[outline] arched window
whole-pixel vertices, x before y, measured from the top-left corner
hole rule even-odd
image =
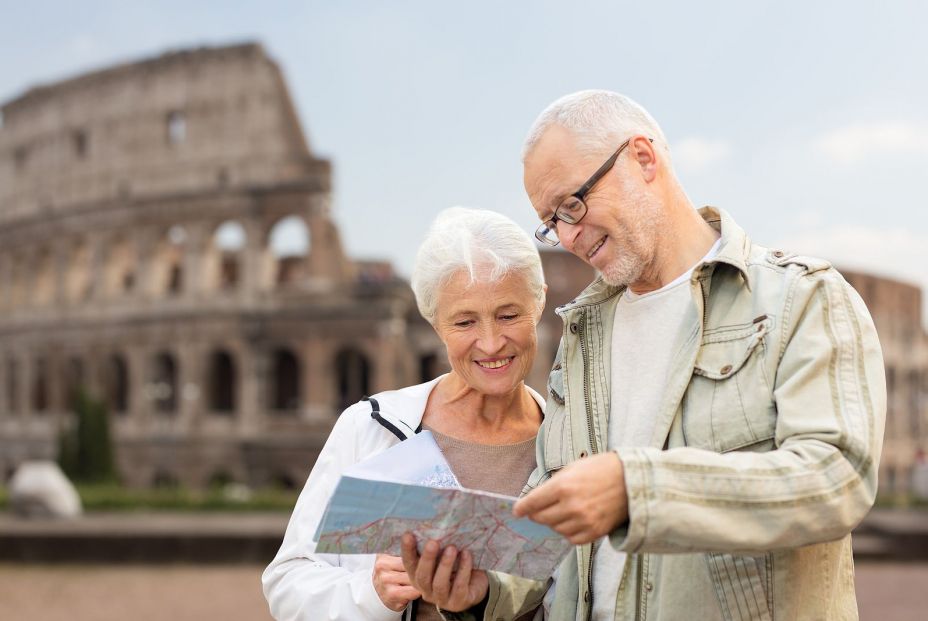
[[[14,358],[8,358],[6,366],[6,394],[8,410],[12,413],[18,412],[20,408],[19,391],[19,372],[18,361]]]
[[[160,412],[175,412],[177,408],[177,366],[175,360],[170,354],[162,352],[156,355],[153,361],[153,365],[150,386],[150,393],[156,410]]]
[[[300,366],[298,358],[289,349],[281,348],[273,352],[271,379],[271,408],[275,410],[294,410],[298,408],[300,403]]]
[[[214,262],[212,266],[213,278],[215,282],[214,288],[218,290],[231,290],[236,288],[241,280],[242,256],[246,241],[246,235],[244,227],[238,221],[230,220],[222,223],[216,230],[213,237],[213,248],[215,255],[211,258]]]
[[[65,400],[65,404],[69,409],[77,397],[79,391],[83,386],[85,382],[83,361],[77,358],[70,358],[67,362],[64,371],[63,377],[64,391],[63,396]]]
[[[435,353],[423,354],[419,359],[420,377],[420,382],[426,382],[435,378],[439,372],[437,370],[438,358]]]
[[[273,281],[276,286],[283,286],[300,281],[305,277],[305,260],[309,252],[310,244],[310,233],[305,221],[300,216],[288,216],[277,222],[271,230],[269,238],[269,247],[275,263],[273,275]]]
[[[208,378],[208,387],[211,410],[218,412],[234,412],[236,408],[237,377],[235,365],[232,356],[224,351],[220,350],[211,353]]]
[[[127,413],[129,401],[129,386],[128,367],[123,355],[115,354],[110,357],[106,364],[104,374],[104,383],[107,405],[111,412],[122,414]]]
[[[33,380],[32,409],[36,412],[44,412],[49,408],[48,387],[48,365],[45,358],[38,358],[35,362],[35,374]]]
[[[353,347],[341,351],[336,355],[335,364],[336,371],[337,391],[339,400],[338,407],[343,409],[370,394],[370,364],[366,356]]]

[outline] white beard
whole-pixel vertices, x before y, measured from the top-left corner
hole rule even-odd
[[[662,207],[653,197],[643,191],[628,194],[627,204],[635,206],[633,217],[629,219],[628,228],[622,230],[622,238],[613,240],[617,248],[616,257],[602,270],[602,277],[607,284],[618,287],[630,285],[640,279],[648,265],[653,262],[657,241],[659,237],[665,219]]]

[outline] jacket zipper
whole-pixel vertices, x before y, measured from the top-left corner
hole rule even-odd
[[[636,577],[636,604],[635,621],[641,621],[641,613],[642,583],[643,579],[642,575],[643,569],[643,563],[642,556],[638,555],[636,562],[637,566]]]
[[[578,332],[584,369],[583,381],[584,389],[584,404],[586,412],[591,455],[599,452],[595,436],[593,414],[590,404],[589,391],[589,375],[590,371],[588,351],[585,338],[586,313],[582,313],[579,321]],[[593,603],[593,585],[592,568],[597,542],[593,540],[590,550],[590,555],[587,570],[587,590],[589,597],[587,604],[587,620],[592,619]]]

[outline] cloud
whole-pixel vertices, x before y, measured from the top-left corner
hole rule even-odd
[[[679,169],[689,172],[697,172],[707,169],[728,157],[732,150],[727,142],[719,140],[712,140],[696,137],[689,137],[676,142],[672,148],[673,158]]]
[[[928,154],[928,126],[904,121],[874,121],[876,122],[856,123],[832,130],[813,140],[813,147],[820,153],[841,164],[851,164],[862,160],[869,155],[881,152]]]

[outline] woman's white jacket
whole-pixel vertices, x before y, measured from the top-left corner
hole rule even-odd
[[[313,537],[328,501],[341,475],[347,468],[400,442],[397,432],[405,437],[412,436],[419,427],[430,392],[442,377],[423,384],[377,394],[372,398],[379,407],[381,420],[372,417],[372,401],[361,401],[347,408],[338,419],[310,474],[297,502],[280,549],[262,576],[263,589],[273,617],[279,621],[399,621],[403,614],[386,608],[374,589],[372,579],[374,555],[316,554]],[[530,391],[540,405],[545,406],[540,396]]]

